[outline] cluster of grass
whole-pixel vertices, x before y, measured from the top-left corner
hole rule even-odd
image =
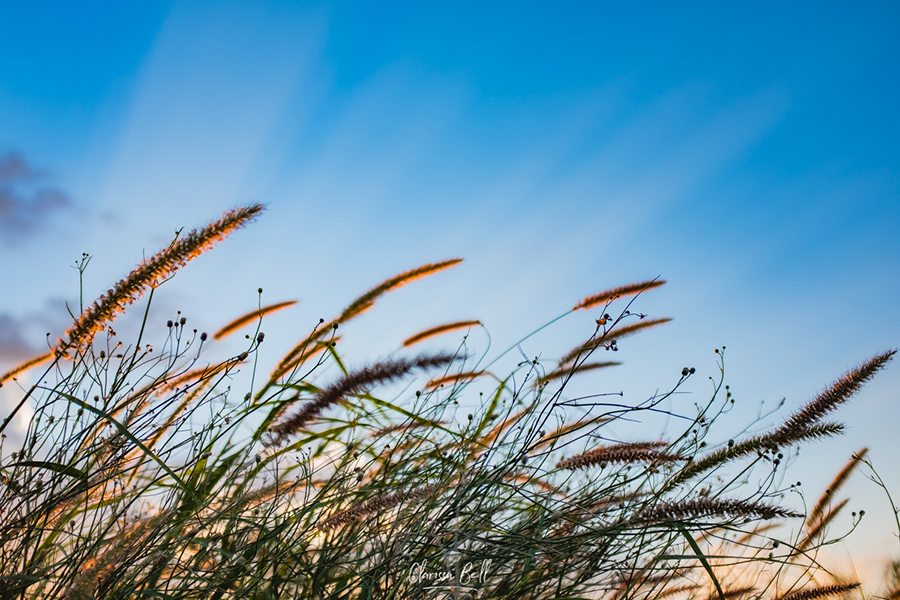
[[[262,307],[228,324],[211,337],[187,328],[184,318],[167,322],[164,342],[155,347],[144,340],[155,329],[146,318],[136,341],[122,343],[110,326],[114,317],[144,294],[150,295],[183,264],[255,217],[261,205],[230,211],[207,227],[177,238],[81,313],[49,353],[2,376],[8,386],[23,369],[46,369],[0,426],[5,430],[15,412],[31,401],[35,412],[21,446],[0,448],[0,595],[4,598],[558,598],[764,598],[802,600],[845,594],[859,583],[836,578],[818,563],[815,551],[828,541],[828,526],[844,505],[830,499],[865,455],[859,452],[807,515],[782,506],[783,453],[798,444],[836,435],[842,426],[826,418],[891,359],[893,351],[878,355],[846,374],[777,428],[715,445],[709,432],[735,402],[724,383],[724,356],[719,354],[720,375],[708,400],[672,421],[685,426],[667,439],[617,440],[611,434],[618,424],[663,412],[666,402],[695,372],[686,368],[671,390],[631,406],[602,395],[574,399],[565,392],[571,377],[618,363],[597,358],[615,351],[618,339],[665,322],[629,312],[637,295],[664,283],[656,280],[618,288],[584,299],[572,309],[597,312],[594,334],[557,362],[525,361],[501,377],[468,353],[465,342],[442,354],[415,354],[414,345],[439,335],[456,340],[479,321],[448,323],[408,338],[398,356],[349,372],[336,349],[339,327],[367,311],[385,292],[457,264],[458,259],[428,265],[394,276],[361,296],[330,322],[321,321],[264,377],[256,360],[263,316],[290,303]],[[237,330],[254,326],[245,348],[227,360],[206,363],[205,350]],[[254,389],[231,389],[240,369],[253,371]],[[475,384],[490,393],[470,400]]]

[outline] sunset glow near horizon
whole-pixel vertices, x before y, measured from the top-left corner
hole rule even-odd
[[[85,301],[95,298],[184,227],[187,231],[235,206],[261,201],[267,208],[261,218],[185,268],[153,298],[160,323],[180,309],[194,327],[211,332],[259,302],[301,301],[267,318],[260,361],[273,363],[322,317],[331,318],[357,294],[402,270],[459,256],[464,263],[385,296],[370,313],[342,330],[345,360],[357,366],[392,353],[415,332],[454,320],[478,319],[486,326],[495,355],[597,291],[659,276],[668,283],[639,297],[633,310],[674,321],[620,343],[622,367],[583,377],[585,393],[620,391],[634,403],[674,384],[685,365],[698,369],[682,405],[705,400],[718,373],[715,349],[726,345],[726,379],[744,411],[728,418],[734,436],[785,397],[785,408],[758,424],[760,429],[798,407],[853,366],[877,353],[900,346],[900,115],[900,7],[895,3],[758,3],[743,9],[712,2],[635,8],[527,3],[455,4],[435,9],[424,4],[251,2],[35,3],[3,7],[0,28],[0,268],[5,283],[0,318],[0,370],[46,350],[45,333],[60,337],[78,308],[78,273],[71,267],[84,251],[93,257],[85,276]],[[837,414],[849,431],[840,439],[806,445],[786,477],[801,481],[809,503],[854,452],[867,445],[878,472],[900,497],[897,426],[900,421],[900,365],[895,361]],[[836,557],[853,559],[857,575],[880,579],[885,560],[900,553],[887,496],[859,472],[843,492],[854,499],[835,531],[850,530],[850,509],[868,514]],[[520,344],[522,355],[552,360],[592,333],[597,315],[584,310]],[[472,332],[474,350],[487,350],[485,334]],[[9,406],[14,391],[4,386],[2,400]]]

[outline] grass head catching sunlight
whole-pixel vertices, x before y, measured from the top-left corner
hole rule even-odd
[[[716,428],[729,419],[735,400],[725,383],[724,350],[717,350],[719,373],[709,396],[677,414],[668,401],[696,373],[687,367],[667,390],[633,405],[599,387],[588,397],[568,394],[569,381],[614,368],[618,340],[662,325],[669,319],[636,313],[642,295],[665,283],[661,279],[626,285],[586,297],[567,312],[588,311],[597,318],[593,332],[557,361],[525,360],[508,372],[497,371],[498,357],[470,355],[466,336],[484,326],[477,320],[446,323],[409,336],[395,354],[357,370],[346,369],[337,345],[344,324],[363,315],[386,293],[459,264],[459,258],[423,265],[386,280],[347,305],[332,321],[320,320],[274,365],[257,361],[265,316],[292,303],[264,305],[209,334],[190,329],[180,315],[164,324],[147,320],[148,309],[159,287],[189,261],[263,213],[262,205],[233,209],[206,227],[178,237],[86,308],[48,353],[3,374],[3,386],[15,386],[26,369],[39,375],[1,425],[3,431],[28,402],[34,411],[24,439],[0,444],[0,595],[4,598],[244,598],[588,598],[625,599],[754,598],[802,600],[856,593],[859,582],[841,578],[820,560],[819,549],[835,540],[828,527],[847,503],[837,498],[840,485],[860,466],[871,468],[863,448],[845,465],[835,465],[836,479],[817,501],[807,503],[786,472],[786,455],[800,445],[825,443],[843,429],[833,414],[891,361],[893,350],[870,357],[768,431],[747,423],[745,436],[721,441]],[[117,315],[141,298],[147,299],[142,326],[134,339],[120,339],[111,326]],[[621,439],[614,432],[639,431],[642,421],[664,412],[671,417],[667,435]],[[209,361],[212,346],[230,344],[236,331],[252,332],[229,359]],[[446,342],[439,353],[417,352],[425,340]],[[900,598],[900,584],[883,595]]]

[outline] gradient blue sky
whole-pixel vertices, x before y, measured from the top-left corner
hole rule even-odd
[[[0,360],[4,367],[41,350],[46,331],[59,335],[66,325],[65,301],[77,304],[78,280],[72,265],[83,251],[95,255],[84,283],[88,300],[100,294],[142,258],[168,242],[176,228],[199,225],[235,204],[261,200],[269,209],[260,221],[193,263],[161,291],[159,320],[181,308],[196,327],[210,330],[253,307],[261,285],[265,303],[297,298],[302,304],[267,323],[267,357],[273,361],[319,318],[332,316],[355,295],[395,272],[457,255],[467,259],[460,267],[397,292],[345,332],[345,354],[353,365],[384,355],[417,330],[449,320],[482,318],[496,348],[504,348],[591,292],[660,275],[670,283],[640,299],[638,310],[675,321],[621,345],[626,366],[583,384],[596,391],[624,391],[634,402],[673,383],[685,364],[699,368],[692,401],[705,397],[716,368],[713,347],[727,345],[727,378],[749,417],[785,397],[788,408],[798,406],[855,363],[900,343],[900,4],[892,3],[644,3],[630,7],[585,3],[451,3],[438,8],[424,3],[29,2],[3,5],[0,28],[0,275],[4,283],[0,322]],[[883,476],[900,492],[896,429],[900,419],[900,364],[879,376],[842,415],[850,433],[832,444],[808,447],[791,472],[813,498],[854,450],[866,445]],[[850,549],[874,577],[881,557],[899,551],[881,492],[858,473],[852,489],[854,510],[867,509],[860,543]],[[522,346],[529,355],[558,356],[590,332],[595,315],[578,314]]]

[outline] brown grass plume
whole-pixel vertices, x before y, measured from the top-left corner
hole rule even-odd
[[[667,282],[658,278],[653,280],[631,284],[611,289],[605,291],[585,298],[573,307],[573,310],[588,309],[599,304],[622,297],[637,294],[647,290],[661,286]]]
[[[626,463],[645,462],[658,463],[684,460],[682,457],[664,452],[656,449],[666,446],[666,441],[646,442],[621,444],[596,448],[587,452],[559,461],[556,466],[561,469],[571,470],[598,465],[602,466],[608,463]]]
[[[298,300],[291,300],[269,305],[255,310],[245,314],[230,322],[213,334],[213,338],[217,340],[222,339],[248,323],[260,318],[265,315],[290,306],[297,304]]]
[[[843,485],[866,455],[869,449],[865,447],[853,455],[850,460],[835,477],[823,493],[810,513],[807,522],[811,524],[819,520],[827,504],[834,495]]]
[[[185,236],[175,240],[167,247],[151,257],[140,262],[132,272],[88,307],[66,332],[67,340],[60,340],[57,352],[61,353],[71,349],[76,351],[89,345],[97,333],[128,306],[136,301],[148,290],[156,287],[169,278],[189,261],[210,249],[218,242],[259,215],[265,209],[260,203],[224,212],[221,218],[200,229],[195,229]]]
[[[701,497],[693,499],[674,502],[663,502],[642,511],[630,519],[631,524],[644,525],[649,525],[690,520],[705,517],[747,517],[769,519],[780,517],[800,517],[800,514],[783,508],[762,503],[741,500],[705,498]]]
[[[779,600],[812,600],[824,597],[844,594],[846,592],[858,588],[861,584],[858,582],[847,584],[835,584],[817,587],[798,591],[779,598]]]
[[[481,325],[481,322],[477,320],[469,320],[467,321],[460,321],[437,326],[420,332],[410,337],[403,341],[403,346],[408,347],[424,340],[441,334],[459,329],[468,328]]]
[[[53,358],[54,354],[52,353],[47,353],[28,360],[22,363],[0,376],[0,384],[12,378],[29,369],[44,363]]]
[[[436,263],[428,264],[399,274],[386,280],[371,289],[358,298],[346,308],[338,318],[337,322],[345,322],[363,313],[373,306],[376,300],[382,295],[418,279],[425,277],[454,266],[463,260],[456,258]]]
[[[672,320],[671,318],[662,318],[658,319],[646,319],[630,325],[611,330],[602,335],[583,344],[579,345],[559,360],[559,365],[563,366],[572,362],[584,353],[588,353],[605,344],[634,334],[645,329],[651,328],[668,322]]]
[[[357,505],[352,508],[338,513],[326,519],[318,525],[319,529],[325,530],[334,528],[346,523],[355,521],[375,513],[380,513],[391,509],[404,502],[424,499],[432,495],[435,491],[437,486],[433,485],[412,490],[378,495]]]
[[[296,413],[280,422],[272,425],[269,429],[276,437],[276,443],[303,427],[325,409],[348,395],[357,394],[369,386],[397,379],[416,369],[426,369],[447,366],[459,357],[448,355],[434,355],[432,356],[422,356],[412,359],[399,359],[375,364],[348,375],[318,393]]]

